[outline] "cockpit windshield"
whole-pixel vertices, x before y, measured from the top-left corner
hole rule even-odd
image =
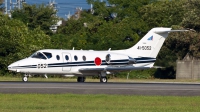
[[[52,54],[48,52],[43,52],[44,56],[45,54],[47,58],[50,59],[52,56]]]
[[[43,53],[39,52],[37,52],[30,56],[32,58],[43,59],[47,59],[48,57],[48,59],[52,57],[52,54],[47,52],[41,52]]]

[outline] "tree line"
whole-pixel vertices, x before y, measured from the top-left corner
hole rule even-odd
[[[32,5],[24,4],[22,9],[15,9],[12,13],[12,19],[0,13],[0,61],[1,75],[11,74],[7,70],[7,66],[14,61],[21,59],[30,55],[37,50],[46,48],[59,49],[71,49],[75,46],[75,49],[91,50],[89,49],[98,50],[106,50],[110,48],[113,50],[118,49],[126,49],[132,46],[136,43],[153,27],[171,27],[174,29],[189,29],[189,32],[175,33],[171,33],[165,42],[157,58],[156,65],[165,67],[166,68],[153,70],[137,71],[131,72],[135,78],[141,78],[136,74],[140,73],[149,74],[145,78],[175,78],[176,68],[176,59],[182,60],[187,54],[198,59],[200,56],[199,50],[200,50],[199,34],[200,30],[200,3],[196,0],[122,0],[109,0],[102,2],[98,0],[87,0],[88,4],[93,4],[93,10],[82,10],[79,20],[73,18],[66,20],[55,16],[56,12],[50,7],[43,5]],[[58,29],[56,33],[54,33],[49,29],[51,25],[55,24],[59,19],[63,19],[63,23]],[[125,76],[123,73],[118,76]]]

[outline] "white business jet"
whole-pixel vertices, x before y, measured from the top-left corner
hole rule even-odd
[[[48,49],[40,50],[36,52],[29,57],[15,62],[8,66],[8,70],[16,72],[25,74],[22,80],[26,82],[30,74],[57,74],[62,75],[77,76],[77,82],[85,82],[85,76],[91,76],[100,75],[100,82],[107,82],[107,75],[112,74],[116,72],[136,70],[140,70],[152,68],[156,60],[156,57],[169,33],[172,32],[183,31],[187,30],[171,30],[171,28],[159,28],[154,28],[149,31],[137,44],[132,47],[128,49],[120,50],[113,50],[109,49],[108,51],[104,51],[82,50],[62,50]]]

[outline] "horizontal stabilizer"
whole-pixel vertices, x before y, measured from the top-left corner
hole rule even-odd
[[[189,30],[170,30],[168,31],[154,31],[154,33],[160,34],[165,33],[178,32],[184,32]]]

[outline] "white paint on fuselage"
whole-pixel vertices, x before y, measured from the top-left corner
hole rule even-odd
[[[23,73],[38,74],[57,74],[74,75],[85,75],[78,71],[80,70],[78,69],[85,68],[104,68],[108,66],[116,66],[114,65],[108,65],[90,66],[79,66],[75,64],[72,64],[76,66],[74,66],[64,67],[68,69],[69,70],[63,70],[63,67],[49,67],[49,64],[58,64],[67,63],[80,62],[86,62],[90,61],[91,63],[95,65],[95,61],[94,63],[95,58],[99,57],[101,60],[105,60],[107,54],[110,54],[111,56],[111,60],[120,60],[125,59],[123,60],[128,60],[129,58],[128,56],[124,54],[114,53],[110,51],[98,51],[74,50],[60,50],[47,49],[43,50],[36,51],[38,52],[45,52],[52,53],[52,57],[49,59],[41,59],[31,58],[31,57],[23,59],[12,64],[9,66],[28,66],[41,64],[43,65],[47,65],[47,67],[45,68],[39,68],[37,67],[33,68],[15,69],[12,71],[17,71],[17,70]],[[65,54],[69,56],[69,61],[66,61],[65,56]],[[76,61],[73,56],[77,56],[78,58],[78,60]],[[87,57],[85,61],[83,60],[83,56]],[[58,55],[60,58],[58,61],[56,57]],[[94,73],[89,74],[87,73],[86,75],[94,75]],[[142,66],[144,65],[140,64],[136,66]],[[88,63],[83,63],[86,64]],[[124,66],[123,63],[122,65]],[[117,66],[119,66],[118,64]],[[134,64],[133,66],[135,66]],[[96,75],[98,75],[97,73]]]

